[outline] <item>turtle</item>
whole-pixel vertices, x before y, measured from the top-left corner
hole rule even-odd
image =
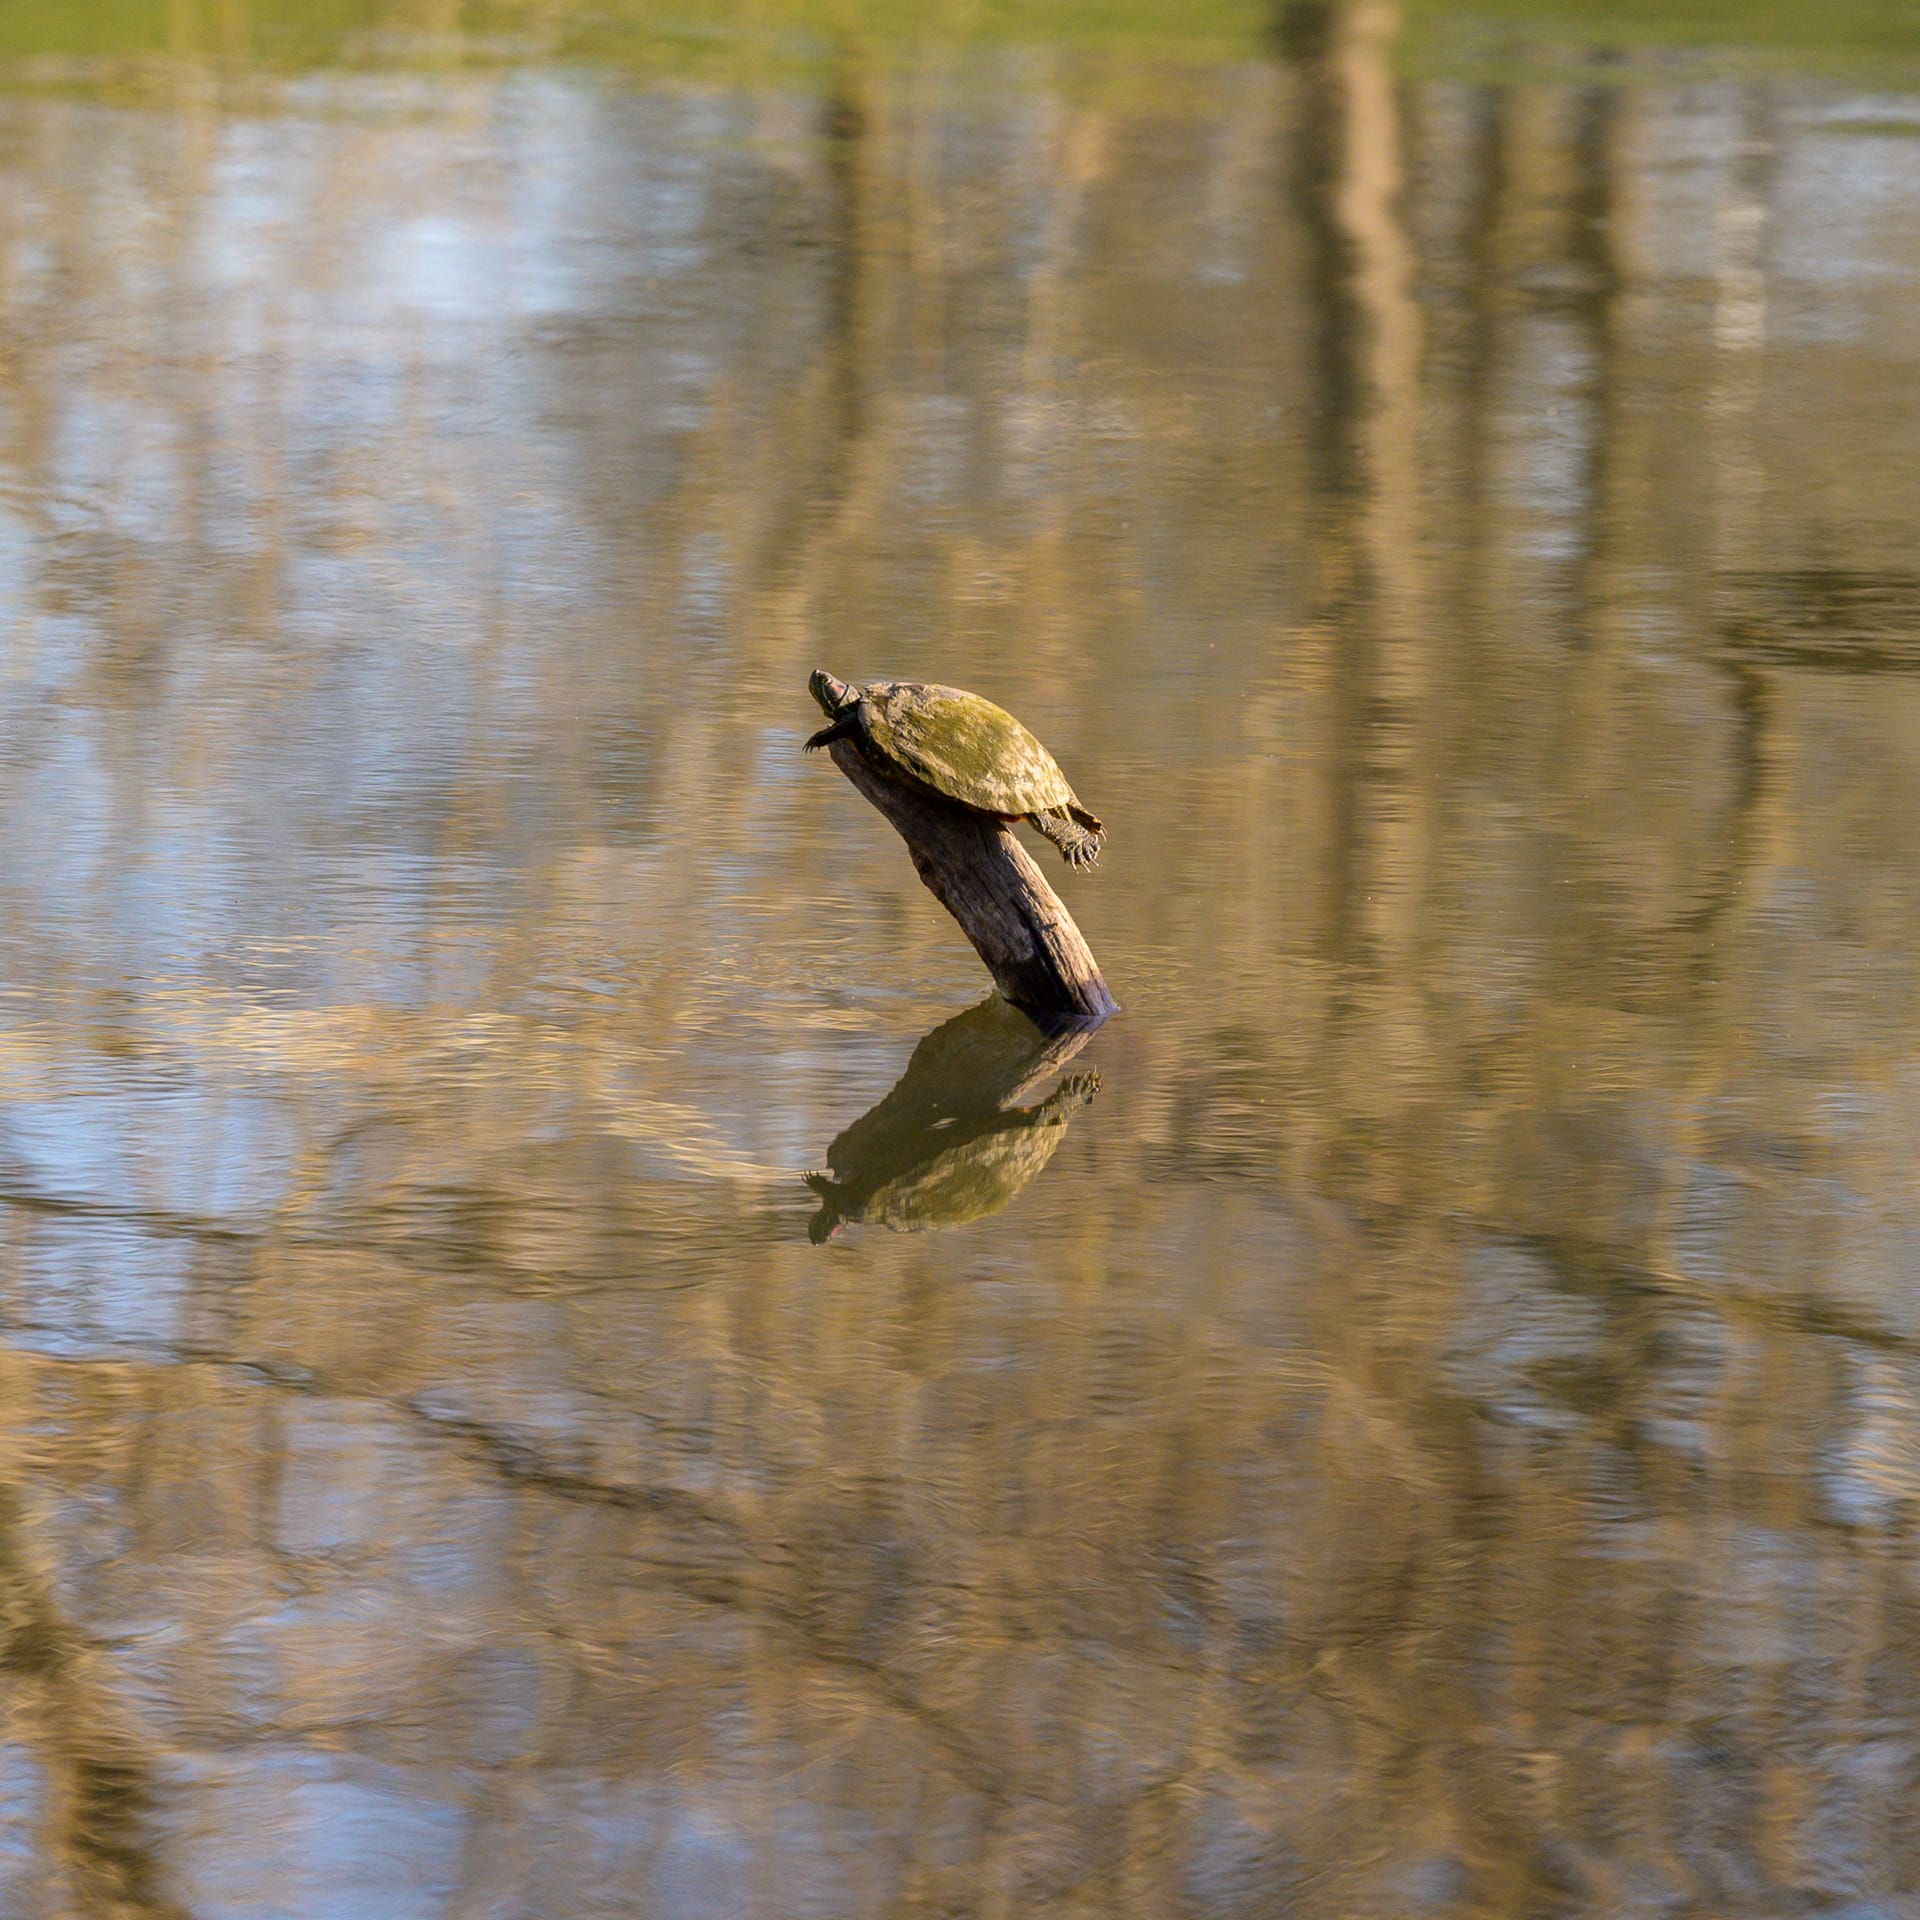
[[[1091,1101],[1100,1084],[1097,1072],[1069,1074],[1044,1101],[1021,1104],[1083,1049],[1090,1033],[1084,1026],[1048,1035],[996,994],[921,1037],[899,1081],[876,1105],[841,1131],[826,1151],[828,1171],[802,1175],[823,1204],[808,1228],[815,1243],[831,1239],[847,1221],[877,1224],[906,1233],[984,1218],[1006,1206],[1045,1168],[1076,1110]]]
[[[810,675],[809,690],[832,723],[806,740],[806,751],[821,749],[840,739],[851,739],[885,770],[969,808],[1003,821],[1025,820],[1058,847],[1071,868],[1094,867],[1106,835],[1101,822],[1083,806],[1046,748],[1010,714],[976,693],[937,684],[887,679],[854,686],[818,669]]]
[[[927,1126],[862,1145],[854,1139],[859,1123],[829,1149],[833,1172],[807,1172],[802,1178],[823,1203],[809,1223],[809,1238],[817,1245],[837,1236],[847,1222],[884,1226],[891,1231],[909,1233],[970,1223],[1002,1211],[1042,1172],[1062,1141],[1074,1112],[1092,1101],[1101,1084],[1097,1071],[1069,1074],[1046,1099],[1031,1107],[992,1108],[942,1116]]]

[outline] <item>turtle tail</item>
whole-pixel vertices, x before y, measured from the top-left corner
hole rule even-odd
[[[1095,867],[1104,842],[1105,832],[1101,822],[1088,811],[1073,801],[1064,807],[1040,812],[1029,816],[1034,827],[1060,849],[1069,866],[1078,869]]]

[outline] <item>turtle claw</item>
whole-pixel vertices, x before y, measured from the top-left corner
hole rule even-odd
[[[837,1201],[838,1184],[833,1175],[823,1171],[807,1171],[800,1175],[806,1186],[822,1199],[823,1206],[808,1222],[808,1238],[814,1245],[822,1244],[836,1237],[844,1227],[844,1220],[839,1211]]]
[[[823,749],[837,740],[849,737],[854,730],[854,721],[851,715],[842,715],[827,727],[816,732],[803,743],[803,752],[813,752]]]

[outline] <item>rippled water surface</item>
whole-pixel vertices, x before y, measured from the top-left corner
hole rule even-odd
[[[954,40],[775,23],[600,43],[561,6],[480,23],[414,0],[282,45],[237,5],[112,12],[91,4],[0,44],[0,1904],[5,1920],[756,1920],[1908,1915],[1920,1903],[1920,91],[1816,55],[1718,59],[1587,36],[1426,63],[1384,0],[1153,34],[1016,22]],[[1004,1006],[883,823],[805,738],[812,667],[959,682],[1021,714],[1111,830],[1097,875],[1044,859],[1126,1009],[1101,1031],[1045,1043]]]

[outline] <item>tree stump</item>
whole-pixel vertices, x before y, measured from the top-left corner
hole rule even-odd
[[[906,783],[876,766],[852,739],[840,739],[828,748],[835,764],[861,794],[879,810],[905,841],[919,877],[957,922],[986,965],[1003,997],[1046,1028],[1103,1020],[1118,1008],[1078,927],[1007,824]]]

